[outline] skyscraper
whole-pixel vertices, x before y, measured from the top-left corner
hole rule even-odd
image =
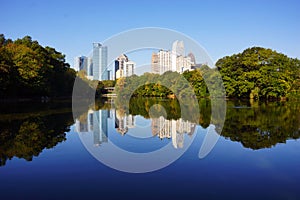
[[[152,73],[155,73],[159,74],[160,72],[160,68],[158,64],[158,57],[157,53],[153,52],[152,55],[151,63],[151,67]]]
[[[107,47],[105,46],[103,46],[99,43],[93,43],[93,80],[97,80],[101,81],[104,80],[108,80],[107,61]]]
[[[172,70],[171,56],[171,52],[170,51],[160,50],[158,53],[158,62],[160,69],[160,74],[163,74],[164,72]]]
[[[115,79],[117,79],[123,77],[128,77],[134,74],[135,63],[129,60],[127,56],[125,54],[121,54],[115,61]]]
[[[177,71],[177,72],[181,71],[179,66],[178,65],[177,57],[179,56],[183,56],[184,54],[184,45],[183,41],[179,41],[177,39],[174,43],[173,41],[172,48],[172,71]]]
[[[196,60],[194,55],[191,51],[188,55],[189,58],[190,56],[192,64],[195,65],[196,64]]]
[[[92,80],[93,78],[93,62],[91,57],[88,57],[87,60],[87,78]]]
[[[87,70],[88,60],[89,59],[85,56],[77,56],[79,57],[75,57],[74,62],[74,68],[76,71]]]
[[[182,73],[187,70],[192,70],[191,66],[195,64],[191,61],[192,58],[184,55],[184,45],[183,41],[180,41],[176,40],[172,45],[172,51],[162,50],[158,51],[160,52],[154,53],[152,55],[152,73],[155,73],[162,74],[167,71],[172,71],[180,73]]]

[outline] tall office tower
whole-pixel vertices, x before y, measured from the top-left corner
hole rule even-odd
[[[178,66],[178,62],[177,60],[178,56],[184,56],[184,45],[183,41],[178,41],[177,39],[174,43],[173,41],[172,48],[172,71],[175,71],[180,72],[180,66]]]
[[[172,69],[171,62],[171,52],[169,51],[161,50],[157,53],[153,53],[152,56],[151,64],[152,66],[152,73],[162,74],[167,71],[170,71]]]
[[[115,61],[115,79],[121,78],[124,77],[128,77],[134,74],[135,63],[129,60],[127,56],[125,54],[121,54]]]
[[[74,58],[74,62],[73,69],[76,71],[81,71],[79,70],[80,68],[80,57],[76,57]]]
[[[158,57],[157,53],[153,52],[152,54],[151,65],[151,69],[152,73],[154,73],[159,74],[160,72],[160,68],[158,64]]]
[[[123,77],[123,74],[124,64],[127,60],[128,62],[128,58],[125,54],[121,54],[115,61],[115,79],[117,79],[121,77]]]
[[[107,61],[108,57],[107,59],[108,54],[107,47],[105,46],[103,46],[99,43],[93,43],[93,80],[97,80],[101,81],[104,80],[108,80]]]
[[[172,45],[172,51],[161,50],[157,53],[153,53],[151,62],[152,68],[152,73],[162,74],[167,71],[172,71],[180,73],[182,73],[187,70],[191,70],[193,65],[193,63],[192,58],[193,60],[195,59],[193,55],[187,56],[184,55],[184,45],[183,41],[180,41],[176,40]]]
[[[192,66],[196,65],[196,60],[194,54],[191,52],[190,52],[187,57],[190,57],[192,65]]]
[[[170,70],[171,68],[171,56],[170,58],[171,53],[169,51],[161,50],[157,53],[153,53],[152,56],[151,65],[152,69],[152,73],[163,74],[165,72]]]
[[[175,71],[179,73],[182,73],[187,70],[191,70],[191,68],[194,64],[195,56],[191,53],[187,56],[185,56],[184,48],[184,44],[183,41],[177,41],[177,40],[173,43],[172,48],[172,71]],[[193,61],[192,60],[193,58]]]
[[[125,77],[128,77],[133,75],[134,74],[135,62],[131,61],[129,61],[125,63],[124,69],[124,73]]]
[[[171,62],[171,53],[170,51],[160,50],[158,53],[158,63],[160,70],[160,74],[162,74],[167,71],[170,71],[172,69]]]
[[[173,52],[177,55],[183,55],[185,54],[184,49],[184,45],[183,41],[179,41],[177,40],[173,42],[172,47],[172,52]]]
[[[74,68],[76,71],[87,70],[87,68],[88,58],[84,56],[77,56],[79,57],[75,57],[74,62]]]
[[[87,60],[87,78],[91,80],[93,79],[93,62],[91,57],[88,57]]]

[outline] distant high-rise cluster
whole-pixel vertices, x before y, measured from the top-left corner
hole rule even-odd
[[[115,79],[118,79],[124,77],[128,77],[134,74],[135,63],[134,62],[129,60],[127,56],[125,54],[121,54],[115,61]]]
[[[158,117],[160,118],[154,118],[153,117],[151,127],[152,125],[152,135],[157,136],[161,139],[168,138],[168,139],[172,139],[172,143],[175,149],[176,148],[182,148],[184,143],[184,134],[192,135],[193,134],[195,130],[196,124],[192,123],[188,121],[184,121],[183,119],[174,120],[170,120],[166,119],[162,116]]]
[[[195,58],[193,54],[189,52],[188,56],[185,56],[184,48],[184,44],[183,41],[179,41],[177,40],[173,43],[171,51],[167,50],[159,50],[156,54],[155,51],[152,55],[151,66],[152,64],[152,73],[162,74],[167,71],[172,71],[176,72],[181,73],[188,70],[192,70],[192,66],[196,65],[195,64]]]
[[[109,72],[107,68],[107,57],[108,51],[106,46],[103,46],[99,43],[93,43],[93,52],[92,57],[80,56],[75,58],[74,63],[74,69],[77,71],[85,70],[87,78],[91,79],[92,80],[98,80],[100,81],[105,80],[109,80]]]
[[[91,80],[100,80],[98,81],[107,80],[114,80],[123,77],[128,77],[134,74],[135,64],[136,66],[135,62],[129,60],[127,56],[124,54],[120,55],[115,61],[115,66],[113,71],[108,70],[108,47],[104,46],[99,43],[93,43],[93,52],[91,57],[81,56],[75,57],[74,62],[74,66],[73,68],[77,71],[79,71],[84,70],[86,73],[86,77]]]

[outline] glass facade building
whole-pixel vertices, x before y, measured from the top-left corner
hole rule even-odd
[[[93,43],[93,80],[97,80],[101,81],[104,80],[108,80],[107,59],[108,54],[107,47],[105,46],[103,46],[99,43]]]

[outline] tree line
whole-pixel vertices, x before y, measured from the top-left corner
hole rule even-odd
[[[46,96],[50,97],[67,96],[71,96],[76,73],[65,60],[65,55],[53,48],[48,46],[44,47],[40,45],[37,41],[33,40],[30,36],[26,36],[22,39],[18,39],[14,41],[10,39],[6,39],[4,35],[0,33],[0,85],[1,83],[0,92],[0,98],[32,97],[37,97]]]
[[[70,127],[74,122],[72,112],[72,105],[70,102],[62,103],[63,102],[47,104],[37,103],[34,104],[26,102],[18,103],[16,104],[4,104],[0,106],[1,113],[0,116],[0,167],[6,164],[6,161],[15,157],[24,159],[30,162],[35,157],[39,156],[44,149],[50,149],[62,142],[66,140],[66,133],[70,131]]]
[[[221,136],[232,141],[241,143],[245,148],[249,148],[254,150],[273,147],[279,143],[286,143],[287,140],[298,139],[300,136],[300,111],[299,113],[300,104],[294,101],[256,101],[252,99],[248,100],[233,100],[227,102],[226,117],[222,132],[217,129],[216,130]],[[147,119],[154,117],[164,116],[165,118],[170,120],[172,119],[176,120],[180,118],[190,121],[190,118],[186,118],[177,99],[153,98],[136,98],[132,97],[130,101],[128,109],[124,109],[124,105],[120,102],[116,101],[115,104],[117,110],[127,110],[126,115],[130,114],[136,116],[142,116]],[[200,113],[199,117],[197,121],[191,120],[203,128],[207,128],[212,123],[216,125],[212,120],[211,109],[212,109],[211,105],[212,101],[209,99],[199,98],[198,101]],[[163,112],[156,110],[154,116],[150,114],[150,109],[152,106],[159,104],[163,108]],[[97,109],[109,109],[102,103]],[[106,106],[112,105],[109,103]]]
[[[43,47],[29,36],[14,41],[10,39],[6,39],[3,34],[0,34],[0,98],[38,97],[45,96],[52,97],[71,96],[76,75],[81,79],[83,85],[89,88],[92,92],[96,91],[96,96],[100,96],[104,93],[107,93],[106,87],[112,87],[116,85],[116,92],[122,96],[126,95],[154,97],[188,97],[194,95],[201,98],[226,96],[232,98],[271,99],[300,97],[300,61],[273,50],[259,47],[255,47],[249,48],[240,53],[224,57],[220,59],[216,62],[216,68],[210,68],[204,65],[197,69],[192,71],[187,71],[182,74],[184,78],[175,72],[167,72],[162,75],[146,73],[141,76],[134,75],[126,78],[122,78],[117,81],[91,81],[85,78],[84,71],[76,73],[65,60],[65,55],[51,47]],[[134,92],[129,88],[135,88]],[[222,81],[224,86],[220,87]],[[221,91],[223,87],[226,91]]]
[[[245,50],[241,53],[236,54],[219,59],[216,64],[218,70],[220,71],[226,91],[226,95],[231,98],[242,98],[265,99],[273,99],[297,96],[300,96],[300,61],[297,59],[291,58],[281,53],[279,53],[273,50],[259,47],[253,47]]]
[[[137,89],[131,94],[135,96],[160,97],[172,97],[176,92],[176,95],[185,96],[195,95],[198,97],[219,97],[224,95],[222,89],[225,89],[224,96],[230,98],[263,99],[277,99],[289,97],[300,97],[300,60],[292,58],[272,50],[259,47],[253,47],[245,50],[241,53],[219,59],[216,63],[216,68],[210,68],[204,65],[199,68],[192,71],[186,71],[182,74],[186,81],[179,78],[176,72],[167,72],[161,75],[149,73],[146,73],[141,76],[132,75],[131,77],[119,79],[116,86],[118,94],[123,95],[129,95],[131,87]],[[188,89],[190,85],[193,89],[193,95]],[[167,84],[171,87],[166,87]],[[223,87],[221,85],[223,81]]]

